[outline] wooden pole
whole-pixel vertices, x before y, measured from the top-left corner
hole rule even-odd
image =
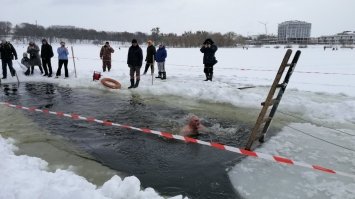
[[[74,53],[73,46],[71,46],[72,55],[73,61],[74,66],[75,78],[77,78],[76,67],[75,62],[75,58]]]
[[[154,61],[155,63],[154,58],[154,54],[152,58],[152,63],[151,68],[152,66],[151,71],[152,80],[152,84],[153,86],[153,82],[154,76],[153,78],[154,74]]]

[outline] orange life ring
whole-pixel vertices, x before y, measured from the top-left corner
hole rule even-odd
[[[101,83],[105,86],[112,89],[119,89],[121,88],[121,84],[117,81],[113,79],[109,78],[103,78],[102,80],[101,78]]]

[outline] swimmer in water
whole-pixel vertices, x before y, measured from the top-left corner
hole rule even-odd
[[[197,116],[193,115],[191,116],[190,116],[188,120],[188,124],[183,127],[180,133],[180,135],[185,136],[195,136],[205,132],[206,131],[206,127],[205,127],[200,123],[200,119]]]

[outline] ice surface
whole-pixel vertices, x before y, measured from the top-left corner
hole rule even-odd
[[[303,134],[293,129],[297,129],[348,148],[355,149],[354,131],[355,111],[355,51],[350,49],[341,49],[337,51],[323,50],[322,46],[316,47],[312,46],[303,50],[279,109],[278,116],[285,120],[285,125],[281,131],[262,146],[258,151],[281,156],[354,174],[355,170],[355,152],[326,143]],[[142,76],[139,88],[132,90],[125,89],[129,86],[129,69],[126,64],[127,48],[121,47],[120,51],[114,44],[114,51],[111,72],[102,73],[104,77],[114,78],[122,83],[122,90],[112,90],[112,92],[125,93],[135,92],[145,95],[173,95],[195,100],[207,100],[212,102],[227,103],[240,107],[259,109],[274,78],[286,50],[282,48],[251,48],[247,50],[230,48],[220,48],[216,55],[218,63],[215,67],[213,82],[204,82],[202,55],[197,48],[177,49],[167,48],[168,56],[166,63],[167,81],[155,80],[152,86],[150,75]],[[133,198],[140,198],[139,194],[153,198],[160,197],[151,189],[140,190],[139,180],[134,177],[127,178],[122,181],[119,177],[115,176],[102,187],[98,188],[71,172],[59,170],[54,173],[45,172],[46,163],[42,160],[24,156],[14,156],[11,152],[13,147],[8,140],[1,139],[0,151],[5,161],[0,162],[1,181],[2,186],[0,192],[8,194],[5,198],[20,198],[30,194],[51,194],[65,199],[68,193],[75,194],[78,198],[87,196],[101,198],[108,197],[119,198],[128,193]],[[295,166],[287,166],[251,158],[246,158],[228,173],[234,186],[244,198],[355,198],[355,188],[354,179],[326,174]],[[70,79],[40,77],[38,69],[32,77],[27,77],[19,72],[20,81],[33,81],[58,83],[62,86],[85,88],[107,89],[98,82],[92,81],[93,71],[102,71],[99,56],[100,46],[88,45],[74,45],[76,66],[78,78],[74,78],[74,71],[72,59],[69,64]],[[347,132],[350,136],[321,126],[329,126]],[[15,45],[20,56],[27,46]],[[54,73],[57,68],[57,59],[52,58]],[[281,112],[297,116],[302,119],[292,118],[281,114]],[[251,85],[256,88],[241,90],[237,88]],[[4,82],[15,82],[16,78],[9,78]],[[15,68],[20,72],[20,67],[15,63]],[[34,195],[34,199],[43,195]],[[59,46],[53,44],[54,50]],[[116,191],[121,189],[123,193]],[[143,51],[145,55],[145,45]]]

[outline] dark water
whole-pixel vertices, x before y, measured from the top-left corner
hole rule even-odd
[[[152,187],[162,195],[173,196],[181,194],[190,198],[241,198],[232,186],[226,171],[241,160],[242,156],[237,154],[218,150],[209,147],[162,138],[156,136],[122,128],[104,126],[99,124],[82,121],[74,121],[70,119],[37,113],[24,112],[27,116],[32,118],[38,125],[56,135],[60,135],[71,142],[80,149],[85,151],[92,155],[95,160],[113,169],[124,173],[128,176],[133,175],[139,178],[143,187]],[[168,106],[156,99],[133,94],[125,95],[99,90],[75,89],[59,87],[52,84],[24,83],[17,89],[17,85],[3,85],[1,93],[1,101],[7,101],[14,104],[69,113],[75,113],[85,116],[105,120],[110,120],[117,123],[167,132],[175,132],[184,125],[184,118],[191,112],[175,107]],[[207,135],[197,138],[207,141],[214,141],[239,147],[244,145],[246,137],[246,128],[237,127],[234,134],[216,135]],[[208,127],[217,122],[223,128],[233,128],[236,121],[216,118],[205,116],[203,122]]]

